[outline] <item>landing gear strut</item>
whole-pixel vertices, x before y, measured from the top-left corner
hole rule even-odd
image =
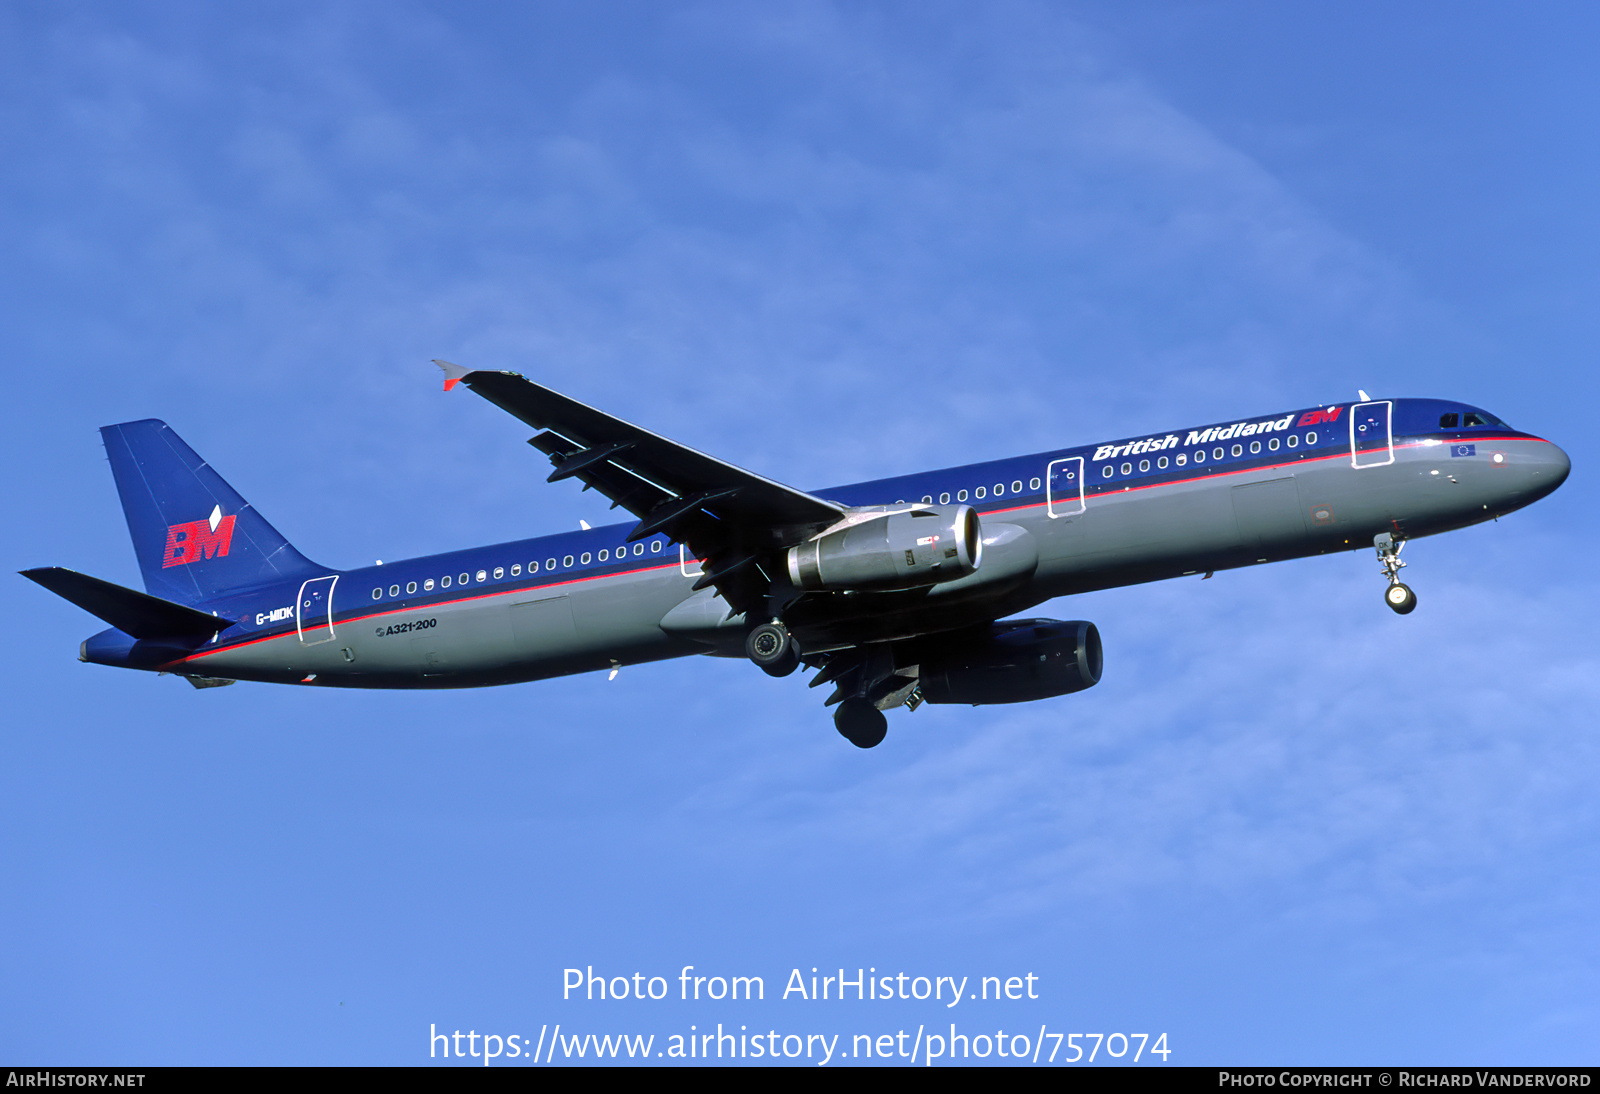
[[[1407,565],[1399,557],[1404,541],[1386,532],[1374,537],[1374,546],[1382,569],[1389,584],[1385,594],[1385,601],[1390,608],[1399,615],[1409,614],[1417,606],[1417,598],[1414,592],[1399,580],[1398,571]]]
[[[746,641],[746,655],[766,673],[775,677],[784,677],[795,671],[799,664],[799,652],[788,631],[781,623],[775,621],[758,625],[750,631]]]

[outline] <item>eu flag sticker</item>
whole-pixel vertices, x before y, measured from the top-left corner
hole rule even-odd
[[[1459,444],[1451,446],[1451,457],[1469,457],[1475,455],[1475,444]]]

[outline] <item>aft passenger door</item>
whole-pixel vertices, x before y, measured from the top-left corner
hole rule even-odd
[[[334,636],[332,594],[338,575],[307,580],[301,587],[296,604],[296,618],[300,641],[304,645],[318,644],[332,640]]]
[[[1388,465],[1394,462],[1391,421],[1392,415],[1392,401],[1376,401],[1356,404],[1352,407],[1350,421],[1352,467],[1359,469]]]

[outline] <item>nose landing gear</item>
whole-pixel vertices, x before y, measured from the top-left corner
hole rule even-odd
[[[1407,564],[1398,557],[1405,541],[1386,532],[1375,536],[1374,544],[1380,565],[1389,584],[1385,594],[1385,602],[1396,614],[1405,615],[1413,611],[1418,603],[1414,592],[1399,580],[1398,571]]]

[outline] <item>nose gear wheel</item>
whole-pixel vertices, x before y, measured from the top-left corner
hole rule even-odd
[[[1380,565],[1389,584],[1385,592],[1385,602],[1396,614],[1405,615],[1413,611],[1417,603],[1417,596],[1408,586],[1400,582],[1398,572],[1407,565],[1399,556],[1405,540],[1390,533],[1381,533],[1374,538],[1374,545]]]
[[[1398,614],[1403,615],[1408,614],[1415,609],[1417,602],[1416,594],[1404,583],[1394,582],[1385,593],[1385,600],[1389,607]]]

